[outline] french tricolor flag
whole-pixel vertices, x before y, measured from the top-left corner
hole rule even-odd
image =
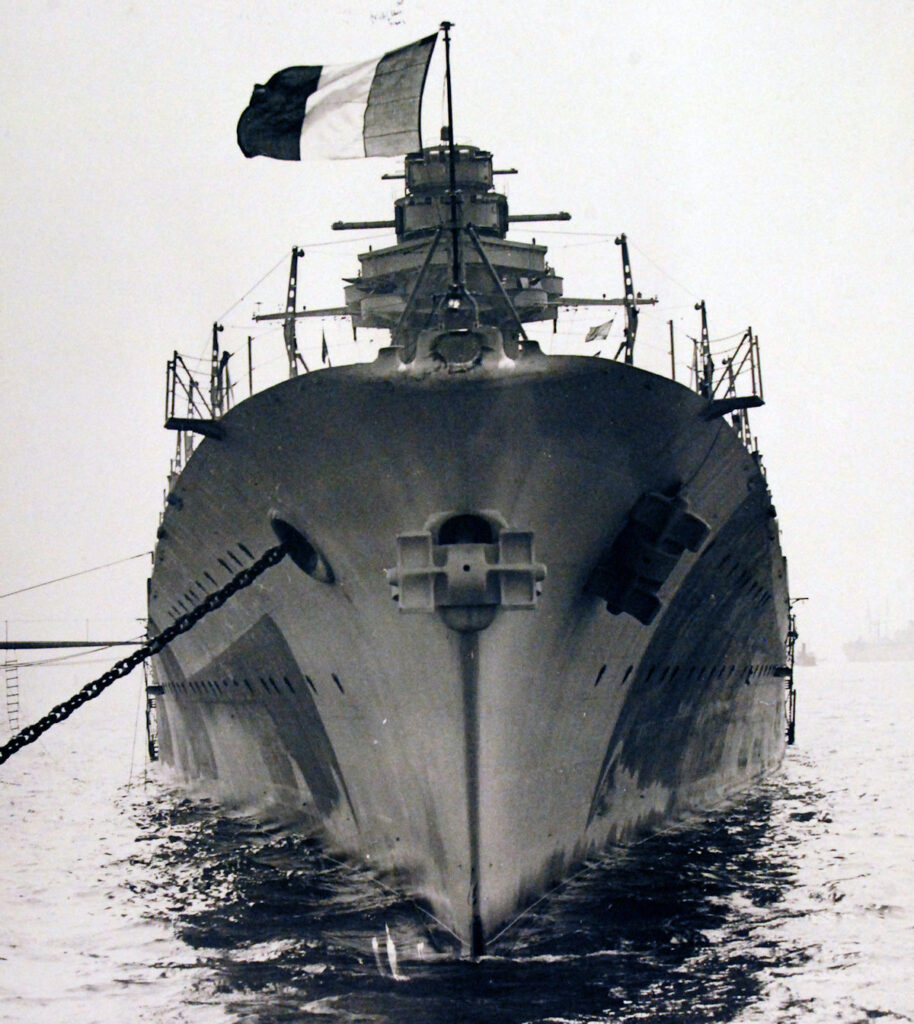
[[[337,159],[401,155],[421,148],[420,125],[422,93],[437,33],[388,53],[378,59],[347,65],[295,66],[277,72],[263,85],[255,85],[249,105],[238,120],[237,141],[246,158],[260,155],[287,160],[315,158]]]

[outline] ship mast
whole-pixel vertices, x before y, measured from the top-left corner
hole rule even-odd
[[[616,354],[616,360],[624,348],[624,363],[633,365],[633,352],[637,331],[639,311],[637,304],[641,296],[636,297],[633,287],[633,282],[626,235],[624,232],[615,239],[615,244],[621,246],[624,285],[625,291],[624,304],[626,315],[626,326],[624,330],[624,340]]]
[[[705,300],[695,304],[695,309],[701,313],[701,332],[700,341],[696,349],[694,361],[694,367],[697,389],[700,395],[710,401],[713,397],[713,384],[714,364],[711,353]]]
[[[460,204],[456,184],[456,154],[453,121],[453,106],[450,61],[450,38],[449,31],[453,23],[444,20],[440,25],[444,33],[445,53],[445,74],[447,113],[448,122],[446,128],[449,164],[449,192],[451,219],[450,227],[452,243],[451,279],[450,295],[457,299],[464,291],[460,254],[459,234],[460,230],[459,208]]]
[[[626,306],[626,338],[615,358],[625,351],[625,362],[632,363],[640,305],[656,303],[656,298],[644,298],[634,290],[626,237],[619,237],[626,285],[624,299],[563,299],[562,281],[545,260],[546,247],[506,239],[511,222],[569,221],[568,212],[509,215],[506,197],[493,191],[492,175],[517,172],[494,170],[491,153],[456,142],[450,52],[450,21],[440,22],[445,44],[446,124],[442,126],[440,144],[406,155],[404,174],[384,174],[385,178],[405,178],[405,195],[396,201],[393,221],[335,221],[332,230],[394,227],[397,237],[396,246],[360,254],[361,269],[358,278],[347,279],[346,307],[320,311],[288,310],[285,314],[257,315],[257,320],[349,313],[354,329],[360,326],[390,330],[394,347],[402,349],[407,363],[414,358],[419,335],[434,325],[446,333],[465,334],[483,327],[497,327],[513,353],[517,344],[528,340],[525,321],[557,320],[559,306],[592,305]]]
[[[284,343],[286,347],[289,364],[289,374],[290,378],[297,376],[299,361],[307,373],[308,368],[298,348],[295,325],[295,310],[297,298],[297,275],[298,259],[304,256],[304,250],[295,245],[292,249],[289,281],[288,285],[286,307],[283,322]]]
[[[214,322],[212,326],[212,337],[210,379],[210,405],[214,419],[218,419],[228,410],[231,399],[231,386],[228,370],[228,363],[231,353],[220,351],[218,334],[224,330],[223,325]]]
[[[453,121],[453,104],[450,63],[450,29],[454,24],[444,20],[440,26],[444,33],[445,51],[445,77],[448,123],[441,133],[448,143],[448,161],[450,221],[449,228],[451,235],[451,280],[445,299],[446,315],[452,326],[458,321],[466,321],[465,313],[471,309],[472,322],[475,326],[479,320],[478,306],[472,294],[467,290],[461,253],[460,233],[466,233],[494,285],[495,290],[520,338],[527,339],[522,321],[513,303],[504,288],[498,274],[488,257],[473,225],[463,221],[462,197],[457,187],[457,164],[458,160]],[[429,262],[434,248],[436,241],[429,252]]]

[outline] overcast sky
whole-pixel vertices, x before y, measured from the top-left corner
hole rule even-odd
[[[165,365],[173,350],[204,355],[212,321],[221,318],[240,369],[255,300],[272,310],[284,301],[287,250],[305,245],[301,300],[312,306],[338,304],[341,277],[357,271],[356,251],[386,238],[341,238],[328,229],[332,220],[386,218],[399,186],[378,179],[399,161],[279,162],[241,156],[234,127],[255,83],[290,64],[353,62],[433,32],[444,17],[453,21],[455,123],[458,140],[493,149],[497,166],[520,169],[506,184],[513,212],[571,211],[572,223],[534,228],[571,294],[620,292],[617,231],[629,235],[636,288],[661,300],[642,320],[637,361],[666,370],[667,320],[674,319],[683,367],[688,335],[698,331],[694,302],[707,300],[712,337],[726,337],[751,324],[761,340],[767,406],[752,413],[780,520],[794,595],[810,598],[799,610],[803,639],[821,655],[839,660],[841,642],[866,632],[870,619],[895,627],[914,617],[914,409],[911,374],[914,149],[914,5],[906,2],[643,2],[583,3],[409,0],[225,3],[8,2],[5,6],[0,72],[2,141],[2,349],[3,523],[0,532],[0,593],[151,549],[175,437],[162,429]],[[0,613],[13,638],[86,633],[125,636],[144,614],[147,561],[140,559],[72,582],[1,600]],[[275,330],[255,342],[258,382],[282,369],[283,349]],[[442,120],[441,73],[436,63],[425,94],[426,141],[433,141]],[[558,352],[601,318],[578,313],[542,338]],[[330,349],[345,359],[348,326],[327,324]],[[315,322],[302,329],[306,355],[319,349],[320,328]],[[279,261],[279,270],[235,305]]]

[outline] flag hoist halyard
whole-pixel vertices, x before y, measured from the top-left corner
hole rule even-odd
[[[356,64],[289,67],[273,75],[265,85],[255,85],[249,104],[238,121],[237,136],[241,150],[247,158],[260,155],[287,160],[315,158],[337,159],[401,155],[421,148],[420,122],[422,93],[437,33],[376,58]]]

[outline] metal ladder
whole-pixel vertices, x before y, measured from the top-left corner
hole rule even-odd
[[[144,686],[146,697],[146,728],[148,757],[150,761],[157,761],[159,756],[157,702],[157,696],[163,692],[163,688],[156,682],[154,669],[147,660],[143,663],[144,679]]]
[[[786,739],[787,745],[794,745],[796,732],[796,692],[794,678],[795,656],[795,647],[798,636],[796,625],[796,618],[793,607],[796,602],[807,599],[803,598],[789,599],[788,631],[786,641]]]
[[[18,662],[15,655],[6,660],[3,664],[5,678],[6,700],[7,717],[10,731],[15,733],[19,727],[20,704]]]

